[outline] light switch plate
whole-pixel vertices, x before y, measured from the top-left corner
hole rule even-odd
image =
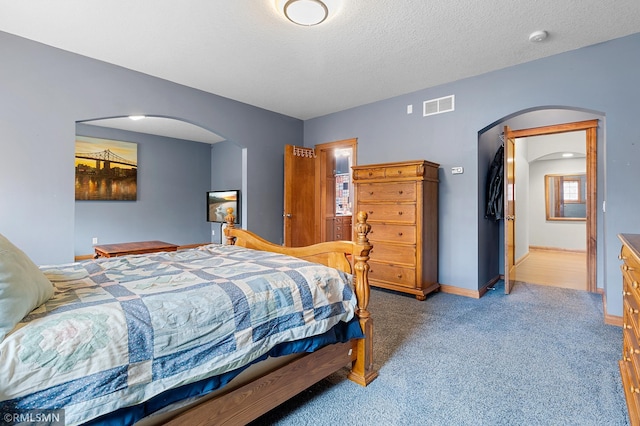
[[[453,175],[454,174],[462,174],[464,171],[463,167],[457,166],[459,167],[452,167],[451,171]]]

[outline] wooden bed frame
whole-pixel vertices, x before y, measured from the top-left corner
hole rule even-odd
[[[367,214],[363,212],[358,213],[354,229],[356,237],[354,241],[338,241],[321,243],[306,247],[290,248],[273,244],[248,231],[235,228],[234,223],[233,209],[227,209],[225,234],[227,243],[249,248],[285,254],[329,266],[354,275],[355,290],[357,299],[357,315],[365,337],[348,342],[329,345],[315,352],[306,354],[275,370],[267,373],[240,387],[229,392],[218,395],[172,417],[166,424],[176,426],[187,424],[192,425],[216,425],[247,424],[329,375],[350,364],[351,368],[347,378],[365,387],[378,376],[373,367],[372,351],[373,321],[367,308],[369,302],[368,261],[371,248],[367,235],[371,227],[367,222]]]

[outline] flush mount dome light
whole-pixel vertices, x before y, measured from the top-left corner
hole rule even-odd
[[[321,23],[329,16],[329,10],[327,6],[323,1],[317,0],[288,0],[284,5],[284,14],[289,20],[299,25],[308,26],[316,25]]]

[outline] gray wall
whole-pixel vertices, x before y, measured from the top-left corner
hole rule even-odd
[[[273,241],[280,241],[282,231],[282,212],[282,159],[285,144],[300,144],[302,139],[302,121],[225,98],[206,93],[0,32],[0,166],[0,231],[22,249],[38,264],[69,262],[73,260],[75,243],[74,158],[74,144],[76,121],[140,114],[182,119],[212,131],[246,149],[243,174],[245,182],[244,205],[247,213],[244,226]],[[184,239],[192,239],[185,234]]]
[[[240,226],[242,227],[246,213],[245,200],[244,193],[246,188],[243,188],[243,178],[242,169],[236,166],[243,163],[244,154],[243,149],[232,142],[226,141],[212,145],[211,150],[211,159],[212,163],[211,174],[211,190],[230,190],[237,189],[241,190],[240,195]],[[223,243],[222,232],[222,224],[218,223],[211,223],[212,242]],[[283,187],[283,181],[278,183],[274,182],[273,186]],[[274,239],[273,242],[279,242],[279,239]]]
[[[177,244],[203,243],[211,241],[209,225],[206,220],[205,192],[209,190],[211,175],[211,145],[207,144],[108,128],[78,124],[75,132],[79,135],[134,142],[138,145],[137,201],[75,201],[74,246],[76,255],[92,254],[92,238],[97,236],[99,244],[151,240],[159,240]]]
[[[476,290],[499,272],[500,226],[482,218],[486,170],[495,152],[499,130],[494,127],[521,118],[520,123],[510,123],[512,128],[527,128],[534,121],[547,125],[570,121],[572,112],[557,114],[558,109],[577,109],[577,117],[603,117],[600,130],[599,205],[606,195],[607,213],[598,217],[598,286],[605,289],[608,314],[622,314],[621,279],[616,256],[620,245],[615,234],[622,232],[640,232],[640,224],[634,211],[640,210],[640,197],[636,196],[635,186],[640,180],[640,135],[635,128],[640,108],[637,101],[640,97],[640,33],[628,37],[489,73],[314,119],[305,122],[304,139],[305,146],[352,137],[358,137],[358,163],[363,164],[424,158],[441,164],[440,199],[439,278],[441,283]],[[420,114],[423,101],[455,94],[456,108],[454,112],[425,117]],[[546,120],[529,119],[525,113],[540,108],[553,108]],[[452,166],[464,166],[463,175],[451,175]],[[413,104],[415,113],[407,116],[406,107]],[[486,132],[490,139],[481,139]]]

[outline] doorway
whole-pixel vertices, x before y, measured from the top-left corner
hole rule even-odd
[[[521,138],[515,139],[517,177],[516,181],[517,221],[515,248],[515,267],[518,280],[522,282],[586,291],[587,287],[586,230],[586,131],[577,131]]]
[[[340,240],[351,240],[352,227],[353,187],[351,167],[357,164],[356,155],[357,139],[350,139],[316,145],[315,151],[318,158],[318,165],[316,171],[316,187],[320,189],[316,201],[316,242],[320,242]]]
[[[351,166],[357,164],[357,138],[315,145],[315,148],[296,147],[289,145],[285,146],[284,173],[284,245],[291,247],[304,246],[319,242],[352,239],[352,222],[353,190]]]
[[[586,228],[585,232],[586,244],[586,291],[596,292],[596,269],[597,255],[596,251],[597,235],[597,132],[598,120],[587,120],[589,121],[576,122],[557,125],[509,131],[509,135],[505,135],[505,139],[510,138],[514,139],[547,135],[554,135],[571,132],[585,131],[586,165],[585,190]],[[505,238],[505,254],[509,243],[508,238]],[[511,275],[510,280],[522,280]],[[516,277],[518,272],[516,267],[514,271]],[[505,263],[505,272],[507,267]]]

